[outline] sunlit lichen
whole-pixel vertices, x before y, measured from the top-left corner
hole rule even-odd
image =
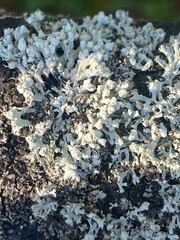
[[[55,213],[59,214],[67,225],[74,227],[79,224],[85,240],[98,239],[98,233],[104,231],[104,239],[170,239],[178,239],[176,232],[179,225],[179,208],[180,190],[179,185],[173,186],[168,190],[167,171],[172,175],[174,181],[179,181],[179,153],[180,149],[179,122],[179,86],[180,62],[179,35],[170,38],[169,43],[163,44],[165,33],[162,29],[155,29],[152,24],[148,23],[142,27],[136,27],[134,22],[125,11],[117,11],[114,18],[112,15],[107,16],[102,12],[92,18],[86,17],[81,25],[70,19],[61,19],[43,24],[44,15],[39,10],[26,19],[27,24],[35,30],[31,33],[27,26],[21,26],[14,29],[5,29],[4,34],[0,41],[0,57],[7,62],[10,69],[18,69],[19,73],[16,83],[17,90],[25,99],[24,107],[10,107],[8,111],[2,113],[11,123],[13,134],[24,138],[28,144],[30,152],[25,156],[32,162],[38,162],[45,168],[47,176],[56,183],[56,187],[48,185],[36,190],[35,195],[31,197],[34,202],[32,209],[34,216],[47,220],[48,216]],[[82,181],[89,182],[89,176],[101,176],[101,182],[106,175],[107,181],[102,187],[99,182],[95,184],[88,183],[92,188],[101,187],[95,194],[90,193],[86,200],[95,205],[88,210],[84,202],[83,193],[79,202],[69,202],[61,204],[57,199],[55,188],[71,180],[74,186]],[[150,163],[156,166],[161,178],[147,183],[140,174],[142,166],[146,167]],[[155,218],[162,220],[166,211],[172,214],[168,221],[169,226],[165,232]],[[115,185],[111,199],[104,190],[110,184]],[[23,137],[22,130],[25,126],[30,130],[28,135]],[[142,181],[145,187],[143,197],[137,194],[142,188]],[[155,210],[154,195],[160,207]],[[157,64],[161,73],[156,75],[156,68]],[[138,198],[138,202],[134,203],[134,194]],[[170,190],[174,192],[172,198],[168,198],[171,194]],[[105,209],[98,209],[102,204]],[[165,59],[162,58],[161,53],[165,54]],[[137,167],[138,171],[132,170]],[[106,204],[105,199],[110,202]],[[133,193],[134,188],[137,192]],[[155,53],[158,47],[159,51]]]

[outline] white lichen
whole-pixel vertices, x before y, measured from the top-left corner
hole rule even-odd
[[[47,216],[51,213],[57,210],[58,205],[57,201],[53,201],[52,198],[52,197],[56,197],[56,186],[54,186],[53,184],[49,184],[45,186],[44,185],[42,189],[37,189],[37,190],[36,194],[32,197],[32,199],[35,203],[31,206],[33,213],[35,217],[39,217],[45,219],[47,219]]]
[[[162,188],[159,192],[165,202],[158,216],[164,219],[163,212],[170,212],[172,216],[166,233],[162,231],[154,219],[149,218],[145,213],[151,210],[151,204],[147,201],[135,207],[126,199],[120,197],[123,204],[119,206],[122,210],[126,210],[126,214],[118,218],[113,217],[112,213],[98,213],[97,208],[87,213],[85,204],[72,202],[61,205],[62,209],[58,214],[62,216],[66,224],[71,227],[82,223],[86,214],[86,223],[82,226],[82,230],[86,231],[83,240],[97,239],[98,232],[107,228],[105,239],[139,239],[143,238],[156,240],[169,239],[178,239],[175,231],[179,224],[179,186],[173,187],[175,194],[171,199],[165,190],[167,186],[166,175],[167,169],[175,180],[179,179],[179,154],[180,150],[179,115],[180,83],[179,85],[180,61],[179,35],[171,38],[166,44],[162,43],[164,39],[165,33],[162,29],[156,29],[150,22],[142,27],[135,27],[133,20],[125,11],[117,11],[114,18],[112,15],[107,16],[101,12],[92,18],[86,17],[81,25],[72,20],[59,18],[56,22],[50,21],[43,25],[44,15],[38,10],[25,20],[35,31],[31,32],[25,25],[14,29],[4,29],[4,35],[0,40],[0,56],[8,65],[10,69],[18,69],[19,73],[16,83],[17,91],[25,98],[24,107],[10,107],[8,111],[2,113],[11,123],[12,131],[14,135],[24,137],[29,147],[30,152],[26,157],[32,161],[38,161],[45,167],[49,176],[62,182],[71,181],[75,184],[83,180],[87,181],[90,174],[94,175],[99,174],[102,169],[102,165],[106,162],[110,172],[116,181],[118,197],[127,192],[129,175],[129,166],[145,166],[150,161],[162,175],[161,184]],[[47,219],[48,215],[56,212],[58,207],[55,186],[47,186],[37,192],[32,198],[34,202],[32,209],[34,216]],[[99,201],[107,197],[106,192],[93,190],[91,195]],[[141,177],[132,169],[131,174],[133,186],[138,186]],[[153,77],[155,66],[154,61],[163,72]],[[26,136],[22,136],[21,131],[23,127],[29,127],[30,133]],[[133,229],[133,221],[138,221],[141,225],[141,229]],[[135,77],[144,74],[144,79],[140,78],[139,83],[135,84]],[[110,210],[117,207],[116,203],[111,203]],[[159,46],[159,52],[155,54],[156,47]],[[32,115],[32,119],[28,119],[27,115]],[[48,143],[43,142],[47,136]],[[164,60],[160,54],[166,55]],[[122,172],[121,166],[125,168]]]

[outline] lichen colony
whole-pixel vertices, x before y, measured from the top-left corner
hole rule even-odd
[[[60,240],[65,235],[69,239],[98,240],[96,239],[126,240],[130,239],[173,240],[179,239],[180,233],[180,136],[179,121],[180,106],[180,34],[171,37],[165,42],[165,30],[155,28],[151,22],[138,27],[125,11],[118,11],[113,15],[107,16],[102,12],[92,18],[88,17],[76,20],[61,18],[55,20],[46,18],[41,12],[37,11],[29,16],[24,16],[27,24],[19,26],[15,29],[10,28],[4,29],[4,34],[0,41],[0,58],[7,63],[7,69],[17,69],[18,75],[14,80],[17,93],[25,99],[20,106],[11,106],[1,114],[10,122],[13,135],[23,138],[27,145],[28,152],[22,157],[32,163],[37,162],[44,170],[48,180],[40,185],[35,185],[31,195],[32,203],[32,216],[30,224],[38,220],[40,225],[48,222],[50,228],[43,235],[48,237],[56,233]],[[3,81],[0,87],[3,92]],[[55,217],[58,224],[54,224]]]

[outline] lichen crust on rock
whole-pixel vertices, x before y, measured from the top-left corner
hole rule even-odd
[[[26,161],[29,168],[35,164],[42,168],[47,180],[40,184],[35,182],[30,192],[31,206],[31,224],[37,221],[39,225],[39,230],[47,240],[55,235],[60,239],[81,239],[85,240],[102,239],[119,239],[123,240],[132,239],[172,240],[179,239],[180,231],[180,123],[180,34],[170,37],[168,41],[164,41],[166,33],[162,28],[156,29],[151,22],[138,27],[133,19],[129,17],[127,12],[118,11],[113,15],[106,15],[102,12],[93,17],[85,17],[82,21],[59,17],[55,19],[46,17],[42,12],[37,11],[29,16],[23,16],[26,24],[15,28],[4,29],[4,34],[0,40],[0,51],[1,65],[10,71],[16,71],[16,75],[11,81],[13,91],[13,97],[9,100],[6,88],[9,82],[5,79],[0,78],[1,110],[1,123],[6,120],[10,129],[10,134],[21,140],[26,147],[21,160]],[[8,138],[3,127],[1,131],[1,144],[5,146]],[[43,228],[49,223],[49,228]]]

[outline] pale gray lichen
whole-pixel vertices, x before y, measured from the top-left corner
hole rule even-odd
[[[120,199],[124,205],[119,207],[125,214],[119,218],[113,217],[111,213],[106,214],[95,209],[87,213],[85,209],[85,203],[69,203],[61,205],[62,209],[59,213],[68,225],[81,224],[85,214],[87,223],[82,224],[81,229],[85,234],[83,240],[96,239],[98,232],[106,228],[103,239],[137,239],[144,238],[157,240],[164,239],[178,239],[178,235],[173,233],[178,227],[179,219],[180,187],[174,187],[174,195],[170,200],[163,186],[167,182],[165,178],[167,170],[171,173],[173,179],[180,179],[180,165],[179,161],[180,143],[178,106],[180,87],[179,81],[180,63],[179,35],[170,38],[169,43],[161,44],[166,33],[161,29],[155,29],[152,24],[148,23],[142,27],[135,27],[133,20],[123,11],[117,11],[114,18],[112,15],[106,16],[102,12],[92,18],[85,17],[81,26],[73,20],[61,19],[43,24],[44,15],[39,11],[34,13],[27,19],[27,23],[36,30],[32,34],[25,25],[12,29],[5,29],[4,34],[0,41],[0,57],[7,62],[10,69],[18,68],[19,72],[17,83],[17,91],[25,97],[25,107],[14,107],[3,113],[6,118],[10,120],[13,134],[21,136],[21,128],[28,126],[30,133],[24,137],[29,146],[30,152],[26,157],[33,161],[37,161],[47,168],[47,173],[51,179],[59,179],[59,184],[70,179],[75,184],[83,180],[87,181],[90,174],[95,175],[100,173],[103,161],[108,158],[109,171],[116,181],[119,194],[123,194],[128,186],[126,180],[130,171],[123,171],[119,166],[128,166],[131,161],[132,167],[149,162],[155,165],[162,176],[161,189],[160,194],[163,199],[164,206],[159,215],[163,218],[163,212],[171,212],[173,217],[169,220],[169,227],[166,232],[162,231],[154,219],[147,217],[145,213],[152,204],[148,202],[148,198],[138,207],[130,203],[124,198]],[[32,207],[35,217],[46,219],[49,214],[57,211],[58,203],[50,197],[53,191],[37,190],[36,195],[32,197],[35,203]],[[149,90],[149,97],[139,93],[140,90],[135,87],[134,79],[138,71],[145,73],[149,71],[148,80],[145,87]],[[163,72],[161,76],[152,77],[150,72],[155,70],[155,63],[159,65]],[[132,181],[135,186],[139,184],[142,179],[132,170]],[[132,224],[135,220],[141,225],[141,229],[132,230]],[[107,194],[100,191],[95,197],[102,200]],[[49,142],[45,144],[44,137],[50,131],[48,138]],[[155,56],[153,52],[159,45],[159,53]],[[24,116],[35,114],[34,118],[30,119]],[[162,59],[160,53],[165,54],[166,60]]]
[[[51,199],[56,197],[56,186],[53,185],[53,184],[49,184],[45,186],[40,190],[38,188],[36,193],[32,198],[32,199],[35,203],[33,204],[32,209],[33,212],[35,217],[44,218],[42,219],[47,219],[47,216],[54,211],[56,211],[58,206],[58,205],[57,201]]]

